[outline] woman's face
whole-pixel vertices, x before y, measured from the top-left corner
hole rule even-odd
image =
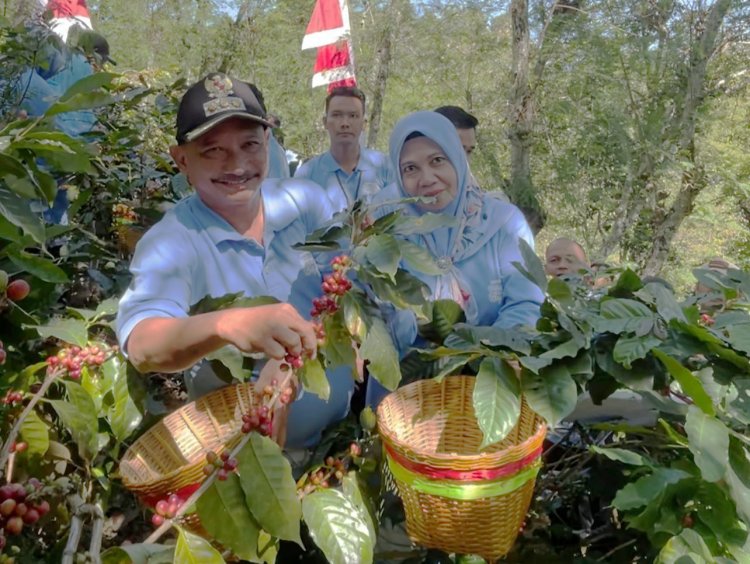
[[[450,204],[457,196],[458,188],[457,172],[439,145],[427,137],[417,137],[406,142],[401,151],[399,169],[405,191],[410,197],[427,197],[434,198],[429,202],[421,202],[416,205],[426,211],[440,211]]]

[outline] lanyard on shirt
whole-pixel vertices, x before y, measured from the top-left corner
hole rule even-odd
[[[344,193],[347,201],[347,205],[351,206],[353,202],[348,192],[345,188],[339,176],[339,170],[342,169],[337,169],[334,174],[338,183],[340,187]],[[358,196],[361,184],[362,176],[362,171],[357,169],[352,173],[357,173],[358,177],[356,190],[354,196],[355,200],[357,196]]]

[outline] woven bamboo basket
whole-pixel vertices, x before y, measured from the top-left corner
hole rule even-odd
[[[480,451],[482,436],[474,414],[472,397],[475,378],[466,376],[450,376],[440,381],[422,380],[403,387],[386,397],[378,408],[378,426],[389,466],[405,508],[408,535],[416,544],[452,553],[477,554],[492,562],[511,550],[528,510],[540,461],[542,443],[546,433],[546,426],[538,415],[523,401],[518,423],[505,439]]]
[[[206,455],[209,451],[220,452],[225,446],[232,449],[241,439],[242,415],[254,407],[253,383],[243,383],[222,388],[206,395],[166,416],[142,436],[128,449],[120,463],[120,472],[124,485],[144,499],[159,499],[199,483],[206,479],[202,469],[206,463]]]

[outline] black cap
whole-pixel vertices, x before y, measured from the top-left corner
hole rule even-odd
[[[105,37],[98,33],[88,30],[80,31],[77,41],[78,47],[83,50],[87,56],[93,55],[99,58],[103,62],[108,62],[114,65],[118,64],[110,56],[110,48],[108,42]]]
[[[232,78],[222,73],[211,73],[190,87],[181,99],[177,114],[177,140],[180,145],[193,140],[218,124],[232,117],[241,117],[267,127],[273,126],[266,119],[266,115],[262,105],[247,83]]]

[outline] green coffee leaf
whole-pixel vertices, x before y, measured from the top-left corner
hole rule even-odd
[[[370,530],[362,514],[342,492],[334,489],[322,489],[304,497],[302,504],[303,515],[311,535],[317,546],[322,550],[329,562],[343,563],[354,562],[365,564],[373,562],[373,552],[374,538],[371,537]]]
[[[508,363],[497,358],[486,358],[481,364],[477,375],[473,393],[473,405],[478,424],[483,434],[482,448],[500,441],[504,439],[517,423],[521,408],[520,391],[520,384],[515,371]]]
[[[279,446],[273,441],[256,433],[252,433],[248,442],[238,455],[238,473],[247,504],[253,516],[264,529],[273,536],[281,539],[293,541],[301,545],[300,532],[301,508],[289,462],[283,455]]]
[[[212,537],[239,557],[245,560],[255,561],[257,557],[257,545],[260,526],[248,509],[238,475],[230,473],[226,481],[215,481],[201,496],[197,502],[197,510],[201,520],[201,524]]]
[[[182,564],[224,564],[225,561],[219,552],[211,546],[207,540],[178,526],[178,537],[174,552],[174,562]]]

